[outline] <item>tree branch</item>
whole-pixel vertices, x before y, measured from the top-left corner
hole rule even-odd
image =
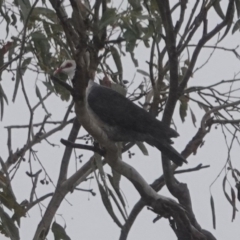
[[[62,144],[68,147],[75,148],[77,148],[91,151],[96,152],[102,156],[104,156],[105,152],[105,151],[101,149],[96,146],[91,146],[82,144],[74,143],[71,142],[63,139],[60,140]]]
[[[50,202],[38,226],[34,236],[33,240],[45,239],[46,236],[51,223],[54,216],[56,212],[62,201],[68,192],[68,189],[62,183],[66,180],[67,176],[68,167],[72,151],[72,147],[66,147],[65,150],[61,163],[60,172],[56,189]],[[80,125],[77,119],[75,119],[70,133],[68,139],[68,141],[75,142],[76,139],[80,128]]]

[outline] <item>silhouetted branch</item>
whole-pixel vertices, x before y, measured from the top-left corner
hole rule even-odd
[[[47,233],[45,226],[50,226],[50,225],[55,214],[58,208],[65,196],[69,191],[70,190],[63,186],[63,182],[67,179],[67,175],[68,167],[72,151],[72,147],[66,147],[62,158],[60,171],[57,185],[56,189],[50,202],[48,205],[43,217],[39,224],[35,233],[34,240],[39,240],[40,233],[41,234],[46,235]],[[80,127],[80,125],[76,117],[71,130],[71,131],[68,138],[68,141],[73,142],[76,140]]]
[[[37,185],[38,181],[39,174],[43,171],[41,169],[34,174],[27,174],[27,175],[32,177],[33,179],[34,177],[32,189],[30,194],[29,203],[32,203],[33,201],[33,199]]]
[[[104,150],[99,148],[96,146],[92,146],[76,143],[71,142],[63,139],[60,140],[62,144],[68,147],[75,148],[77,148],[91,151],[99,153],[102,156],[104,156],[105,152]]]
[[[37,204],[49,197],[53,196],[54,193],[49,193],[39,198],[34,201],[33,201],[26,206],[28,207],[24,210],[27,212],[33,207]]]
[[[198,171],[205,168],[209,168],[210,166],[211,165],[202,166],[202,164],[200,164],[194,168],[185,169],[181,170],[178,170],[174,171],[174,174],[188,173],[189,172]]]

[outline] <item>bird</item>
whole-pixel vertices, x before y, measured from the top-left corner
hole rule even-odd
[[[186,159],[176,150],[172,146],[173,141],[171,139],[179,136],[179,134],[173,129],[153,116],[148,112],[134,103],[123,95],[107,87],[98,84],[90,79],[86,91],[86,105],[92,116],[100,124],[102,129],[111,141],[116,142],[145,142],[150,145],[155,147],[159,150],[169,159],[173,161],[176,165],[181,166],[183,162],[187,163]],[[64,73],[71,79],[74,77],[76,69],[76,62],[73,60],[65,60],[61,65],[53,74]]]

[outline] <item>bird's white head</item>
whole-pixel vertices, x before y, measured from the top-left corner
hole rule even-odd
[[[71,80],[74,76],[76,68],[76,62],[73,60],[65,60],[61,65],[54,73],[55,76],[58,73],[63,73],[67,75],[68,75],[68,76]]]

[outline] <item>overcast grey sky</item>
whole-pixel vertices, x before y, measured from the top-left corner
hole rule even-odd
[[[235,220],[231,223],[232,210],[223,193],[222,186],[222,174],[212,188],[216,211],[217,229],[213,231],[210,203],[209,186],[217,176],[227,160],[227,149],[219,127],[206,136],[204,146],[198,150],[197,155],[189,157],[189,164],[183,168],[193,167],[201,163],[205,165],[211,165],[211,167],[197,172],[182,174],[176,177],[181,181],[187,183],[191,194],[194,212],[198,221],[202,227],[212,232],[218,240],[233,239],[239,239],[240,233],[239,222],[240,218],[238,212]],[[66,231],[72,240],[118,239],[121,231],[112,220],[103,206],[95,179],[82,183],[81,188],[93,188],[98,195],[94,197],[87,193],[75,191],[73,194],[69,194],[59,209],[55,219],[59,224],[64,225],[64,218],[67,226]],[[199,85],[205,86],[223,79],[232,79],[235,73],[240,72],[240,64],[233,54],[222,51],[216,51],[206,66],[195,73],[189,84],[193,86]],[[0,155],[5,161],[8,155],[6,142],[7,132],[3,126],[27,124],[29,120],[29,114],[20,89],[15,103],[10,102],[14,84],[9,73],[3,72],[1,83],[9,99],[9,104],[4,111],[4,118],[0,125]],[[159,239],[177,239],[169,226],[168,220],[162,219],[153,225],[152,220],[156,217],[153,213],[145,208],[138,217],[131,230],[128,239],[132,240]],[[60,145],[52,148],[45,141],[34,147],[45,168],[50,175],[52,180],[56,184],[61,159],[64,149],[60,144],[59,140],[68,137],[70,126],[48,139],[52,143]],[[134,148],[135,155],[130,160],[126,153],[122,158],[136,168],[150,184],[162,173],[160,154],[155,148],[147,147],[150,153],[148,157],[142,155],[139,149]],[[195,104],[191,104],[192,108],[197,117],[197,129],[193,126],[189,112],[184,124],[180,121],[178,106],[175,112],[174,117],[180,137],[175,140],[174,147],[179,151],[183,150],[186,145],[196,132],[204,112]],[[18,202],[29,198],[31,186],[31,179],[25,176],[25,172],[30,170],[26,161],[21,166],[12,183]],[[37,226],[40,220],[39,208],[35,206],[26,217],[21,219],[20,239],[32,239]],[[53,94],[47,102],[47,108],[52,114],[51,120],[60,120],[67,105]],[[139,200],[139,194],[126,179],[122,177],[121,188],[128,204],[127,211],[130,212],[135,203]],[[38,102],[35,92],[36,83],[44,93],[45,88],[41,82],[43,75],[36,82],[34,76],[29,72],[23,77],[26,82],[27,92],[30,96],[32,105]],[[128,56],[123,60],[124,78],[130,80],[134,77],[136,69]],[[21,147],[26,140],[27,132],[23,130],[14,130],[13,149]],[[139,64],[139,68],[148,71],[146,63],[149,51],[140,46],[136,54]],[[219,45],[232,48],[239,45],[240,33],[230,35]],[[239,148],[235,143],[231,156],[235,168],[240,169]],[[52,185],[39,185],[37,191],[39,197],[55,190]],[[200,56],[196,66],[200,66],[208,58],[210,51],[205,49]],[[43,119],[44,113],[41,107],[34,115],[34,122],[38,122]],[[75,160],[72,156],[69,174],[75,172]],[[135,80],[136,85],[144,76],[137,73]],[[83,163],[88,160],[91,154],[84,152]],[[39,164],[33,164],[33,173],[40,169]],[[165,186],[161,193],[170,196]],[[48,240],[54,239],[50,232]],[[40,179],[44,178],[44,173],[40,174]],[[47,207],[48,200],[42,202]],[[0,30],[4,32],[4,27],[0,26]],[[106,172],[110,172],[110,168],[106,167]],[[77,167],[81,167],[80,162]],[[238,209],[240,205],[237,201]],[[213,17],[215,22],[215,14]]]

